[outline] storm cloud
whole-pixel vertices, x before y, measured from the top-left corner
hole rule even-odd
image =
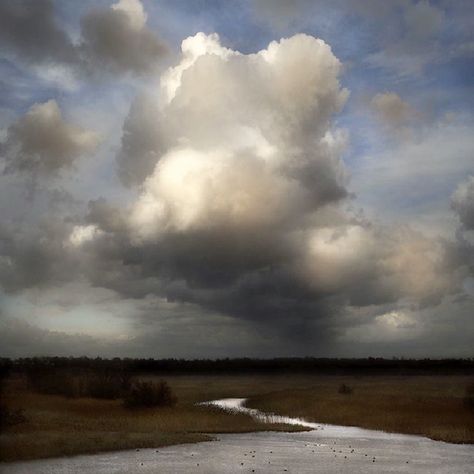
[[[138,198],[124,211],[102,201],[89,203],[89,223],[77,228],[72,238],[83,237],[83,250],[91,261],[102,262],[100,272],[91,272],[89,276],[97,285],[109,286],[125,296],[139,298],[151,293],[178,302],[189,303],[241,319],[274,325],[288,337],[323,342],[332,336],[337,318],[348,307],[384,307],[401,303],[423,307],[439,304],[443,297],[459,290],[463,278],[453,276],[453,269],[442,244],[408,228],[388,227],[368,220],[344,209],[350,200],[348,177],[341,155],[345,147],[345,135],[334,126],[333,118],[341,109],[349,93],[339,85],[340,64],[326,43],[304,34],[274,42],[258,53],[245,55],[221,46],[218,36],[199,34],[183,41],[180,61],[161,75],[161,97],[152,107],[140,100],[133,105],[126,122],[118,159],[119,173],[123,173],[127,159],[138,164],[139,174],[133,180],[138,184]]]
[[[180,2],[159,4],[128,0],[96,6],[42,2],[3,2],[0,37],[9,74],[19,79],[11,87],[16,93],[2,101],[0,177],[0,315],[5,353],[13,356],[42,353],[172,357],[311,355],[468,355],[474,291],[472,121],[465,99],[470,85],[440,91],[443,75],[435,82],[422,77],[427,67],[443,67],[450,54],[437,55],[439,48],[450,48],[455,41],[437,42],[451,16],[443,4],[397,0],[376,11],[372,0],[351,3],[318,1],[226,3],[227,17],[212,3],[201,9],[183,12]],[[63,68],[78,82],[70,89],[37,78]],[[243,22],[229,25],[228,18],[234,14]],[[21,194],[25,186],[36,193]]]

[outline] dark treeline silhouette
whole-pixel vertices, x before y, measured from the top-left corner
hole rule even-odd
[[[16,359],[0,358],[0,373],[42,371],[50,369],[56,369],[78,371],[98,371],[102,372],[125,371],[135,375],[142,373],[167,374],[195,374],[282,373],[343,374],[352,374],[359,375],[372,374],[376,375],[459,374],[474,375],[474,358],[458,359],[442,359],[368,358],[360,359],[338,358],[285,358],[263,359],[248,358],[222,359],[150,359],[112,358],[113,359],[81,357],[33,357]]]

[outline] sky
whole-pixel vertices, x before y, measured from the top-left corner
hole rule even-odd
[[[3,0],[0,4],[0,356],[182,357],[187,358],[308,356],[325,357],[474,357],[474,3],[469,0],[331,0],[111,0]]]

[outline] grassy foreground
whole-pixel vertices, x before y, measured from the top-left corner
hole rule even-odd
[[[30,392],[21,378],[8,380],[1,401],[11,410],[23,409],[27,421],[6,428],[0,435],[0,461],[11,461],[63,456],[104,451],[151,447],[156,448],[168,445],[213,440],[213,433],[238,432],[249,432],[265,430],[286,431],[297,431],[301,428],[285,425],[266,425],[242,414],[234,415],[215,408],[196,406],[196,402],[247,393],[250,384],[254,387],[249,393],[259,393],[256,389],[260,384],[237,378],[233,380],[219,377],[167,377],[178,398],[178,404],[173,407],[139,409],[131,410],[124,408],[120,400],[103,400],[88,398],[69,398],[53,395],[46,395]]]
[[[24,409],[26,421],[7,428],[0,435],[0,460],[7,461],[71,455],[101,451],[164,446],[174,444],[211,440],[214,433],[271,430],[291,431],[300,429],[294,426],[262,424],[245,415],[234,415],[212,408],[196,406],[196,402],[229,397],[250,397],[248,405],[269,412],[300,417],[319,422],[358,426],[389,431],[424,435],[434,439],[460,443],[474,443],[474,413],[464,402],[466,388],[474,381],[470,376],[369,376],[371,377],[296,375],[226,375],[166,376],[167,381],[178,398],[178,404],[173,407],[133,410],[127,410],[119,400],[102,400],[87,398],[68,398],[52,395],[43,395],[29,391],[21,377],[10,378],[5,385],[2,402],[11,410]],[[342,394],[337,391],[343,383],[353,389],[351,394]],[[142,379],[160,379],[151,375]]]
[[[359,378],[341,377],[326,377],[311,387],[303,389],[291,389],[254,396],[248,401],[247,406],[282,415],[305,418],[310,421],[347,426],[354,426],[391,432],[422,435],[432,439],[455,443],[474,443],[474,407],[466,404],[466,389],[472,382],[472,378],[460,376],[430,376],[384,377],[376,376]],[[340,384],[346,384],[349,393],[339,393]]]

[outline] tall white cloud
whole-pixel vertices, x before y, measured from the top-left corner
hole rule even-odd
[[[443,245],[412,230],[398,227],[385,227],[344,211],[341,205],[349,195],[347,174],[341,157],[346,141],[345,133],[334,128],[333,116],[341,109],[348,94],[338,83],[342,65],[323,41],[304,35],[283,39],[254,54],[243,54],[221,46],[218,36],[200,33],[183,41],[180,62],[161,75],[161,97],[152,109],[141,99],[135,103],[126,122],[119,163],[121,167],[137,162],[143,177],[145,168],[150,170],[139,188],[139,196],[129,209],[118,232],[130,239],[131,248],[124,249],[148,291],[156,283],[156,293],[164,292],[170,297],[203,305],[218,311],[252,319],[280,318],[289,322],[290,318],[324,320],[330,312],[337,314],[347,305],[364,306],[393,304],[432,305],[439,303],[444,295],[457,291],[461,280],[453,275]],[[379,96],[376,104],[391,122],[403,122],[409,108],[397,95]],[[162,278],[176,280],[177,285],[163,284]],[[98,226],[109,220],[103,216],[93,223]],[[133,143],[133,153],[127,156],[127,146]],[[148,139],[154,129],[156,141]]]
[[[346,196],[346,172],[338,154],[345,143],[343,135],[331,129],[331,118],[342,106],[348,94],[339,84],[340,63],[323,41],[304,35],[299,35],[270,44],[268,48],[255,54],[244,55],[221,46],[217,35],[206,36],[201,33],[183,41],[181,62],[163,74],[161,85],[163,100],[153,123],[158,135],[163,135],[166,152],[151,154],[144,139],[144,151],[157,162],[153,171],[144,183],[142,195],[132,210],[131,220],[136,236],[152,239],[155,232],[204,228],[221,225],[245,228],[259,226],[275,225],[298,214],[303,217],[325,204],[337,201]],[[127,140],[132,140],[129,116]],[[137,137],[143,128],[135,126]],[[147,130],[150,125],[146,120],[142,127]]]

